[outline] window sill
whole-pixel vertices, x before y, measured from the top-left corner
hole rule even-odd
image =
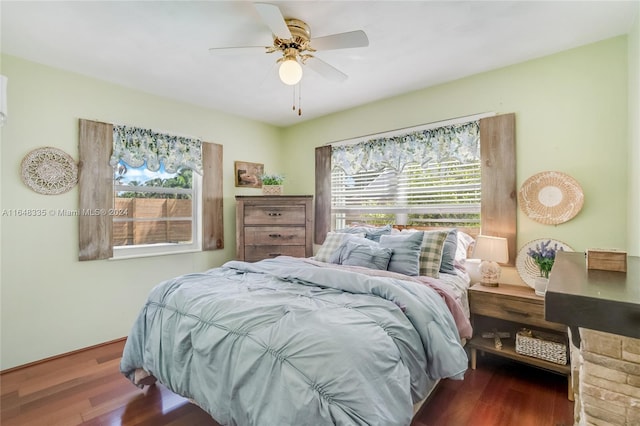
[[[199,248],[186,248],[183,250],[161,250],[150,252],[141,252],[126,254],[124,253],[115,255],[117,249],[114,249],[114,256],[108,259],[109,260],[113,261],[131,259],[152,257],[172,255],[176,255],[201,252],[203,251]]]

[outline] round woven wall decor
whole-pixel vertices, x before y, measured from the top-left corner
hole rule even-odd
[[[520,207],[529,218],[544,224],[558,224],[566,222],[576,216],[583,206],[584,200],[582,189],[578,182],[569,175],[555,171],[545,171],[532,176],[523,183],[518,194],[518,200]]]
[[[70,155],[59,149],[51,147],[42,147],[34,150],[28,153],[24,158],[21,165],[21,177],[23,182],[34,191],[41,194],[52,195],[62,194],[70,190],[77,182],[78,169],[76,164]]]

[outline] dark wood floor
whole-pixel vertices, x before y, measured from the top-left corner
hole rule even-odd
[[[180,426],[219,425],[201,409],[159,385],[138,389],[121,375],[118,368],[124,342],[114,342],[106,345],[21,369],[4,373],[0,378],[0,422],[1,426],[52,425],[66,426],[85,425],[161,426],[165,425]],[[573,403],[566,399],[566,378],[487,355],[478,359],[478,370],[468,370],[464,381],[443,381],[413,422],[413,426],[484,426],[515,425],[556,426],[573,424]]]

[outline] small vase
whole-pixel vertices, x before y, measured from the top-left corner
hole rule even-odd
[[[263,183],[262,189],[263,195],[282,195],[283,191],[283,185],[264,185]]]
[[[539,296],[544,296],[546,292],[547,287],[549,280],[548,278],[540,277],[536,277],[534,281],[535,294]]]

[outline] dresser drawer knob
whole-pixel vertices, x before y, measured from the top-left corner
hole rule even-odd
[[[282,234],[277,234],[277,233],[275,234],[269,234],[269,237],[274,238],[282,238]]]
[[[269,212],[268,215],[269,216],[273,217],[282,216],[282,213],[276,212]]]
[[[277,257],[281,255],[281,253],[269,253],[268,255],[271,257]]]

